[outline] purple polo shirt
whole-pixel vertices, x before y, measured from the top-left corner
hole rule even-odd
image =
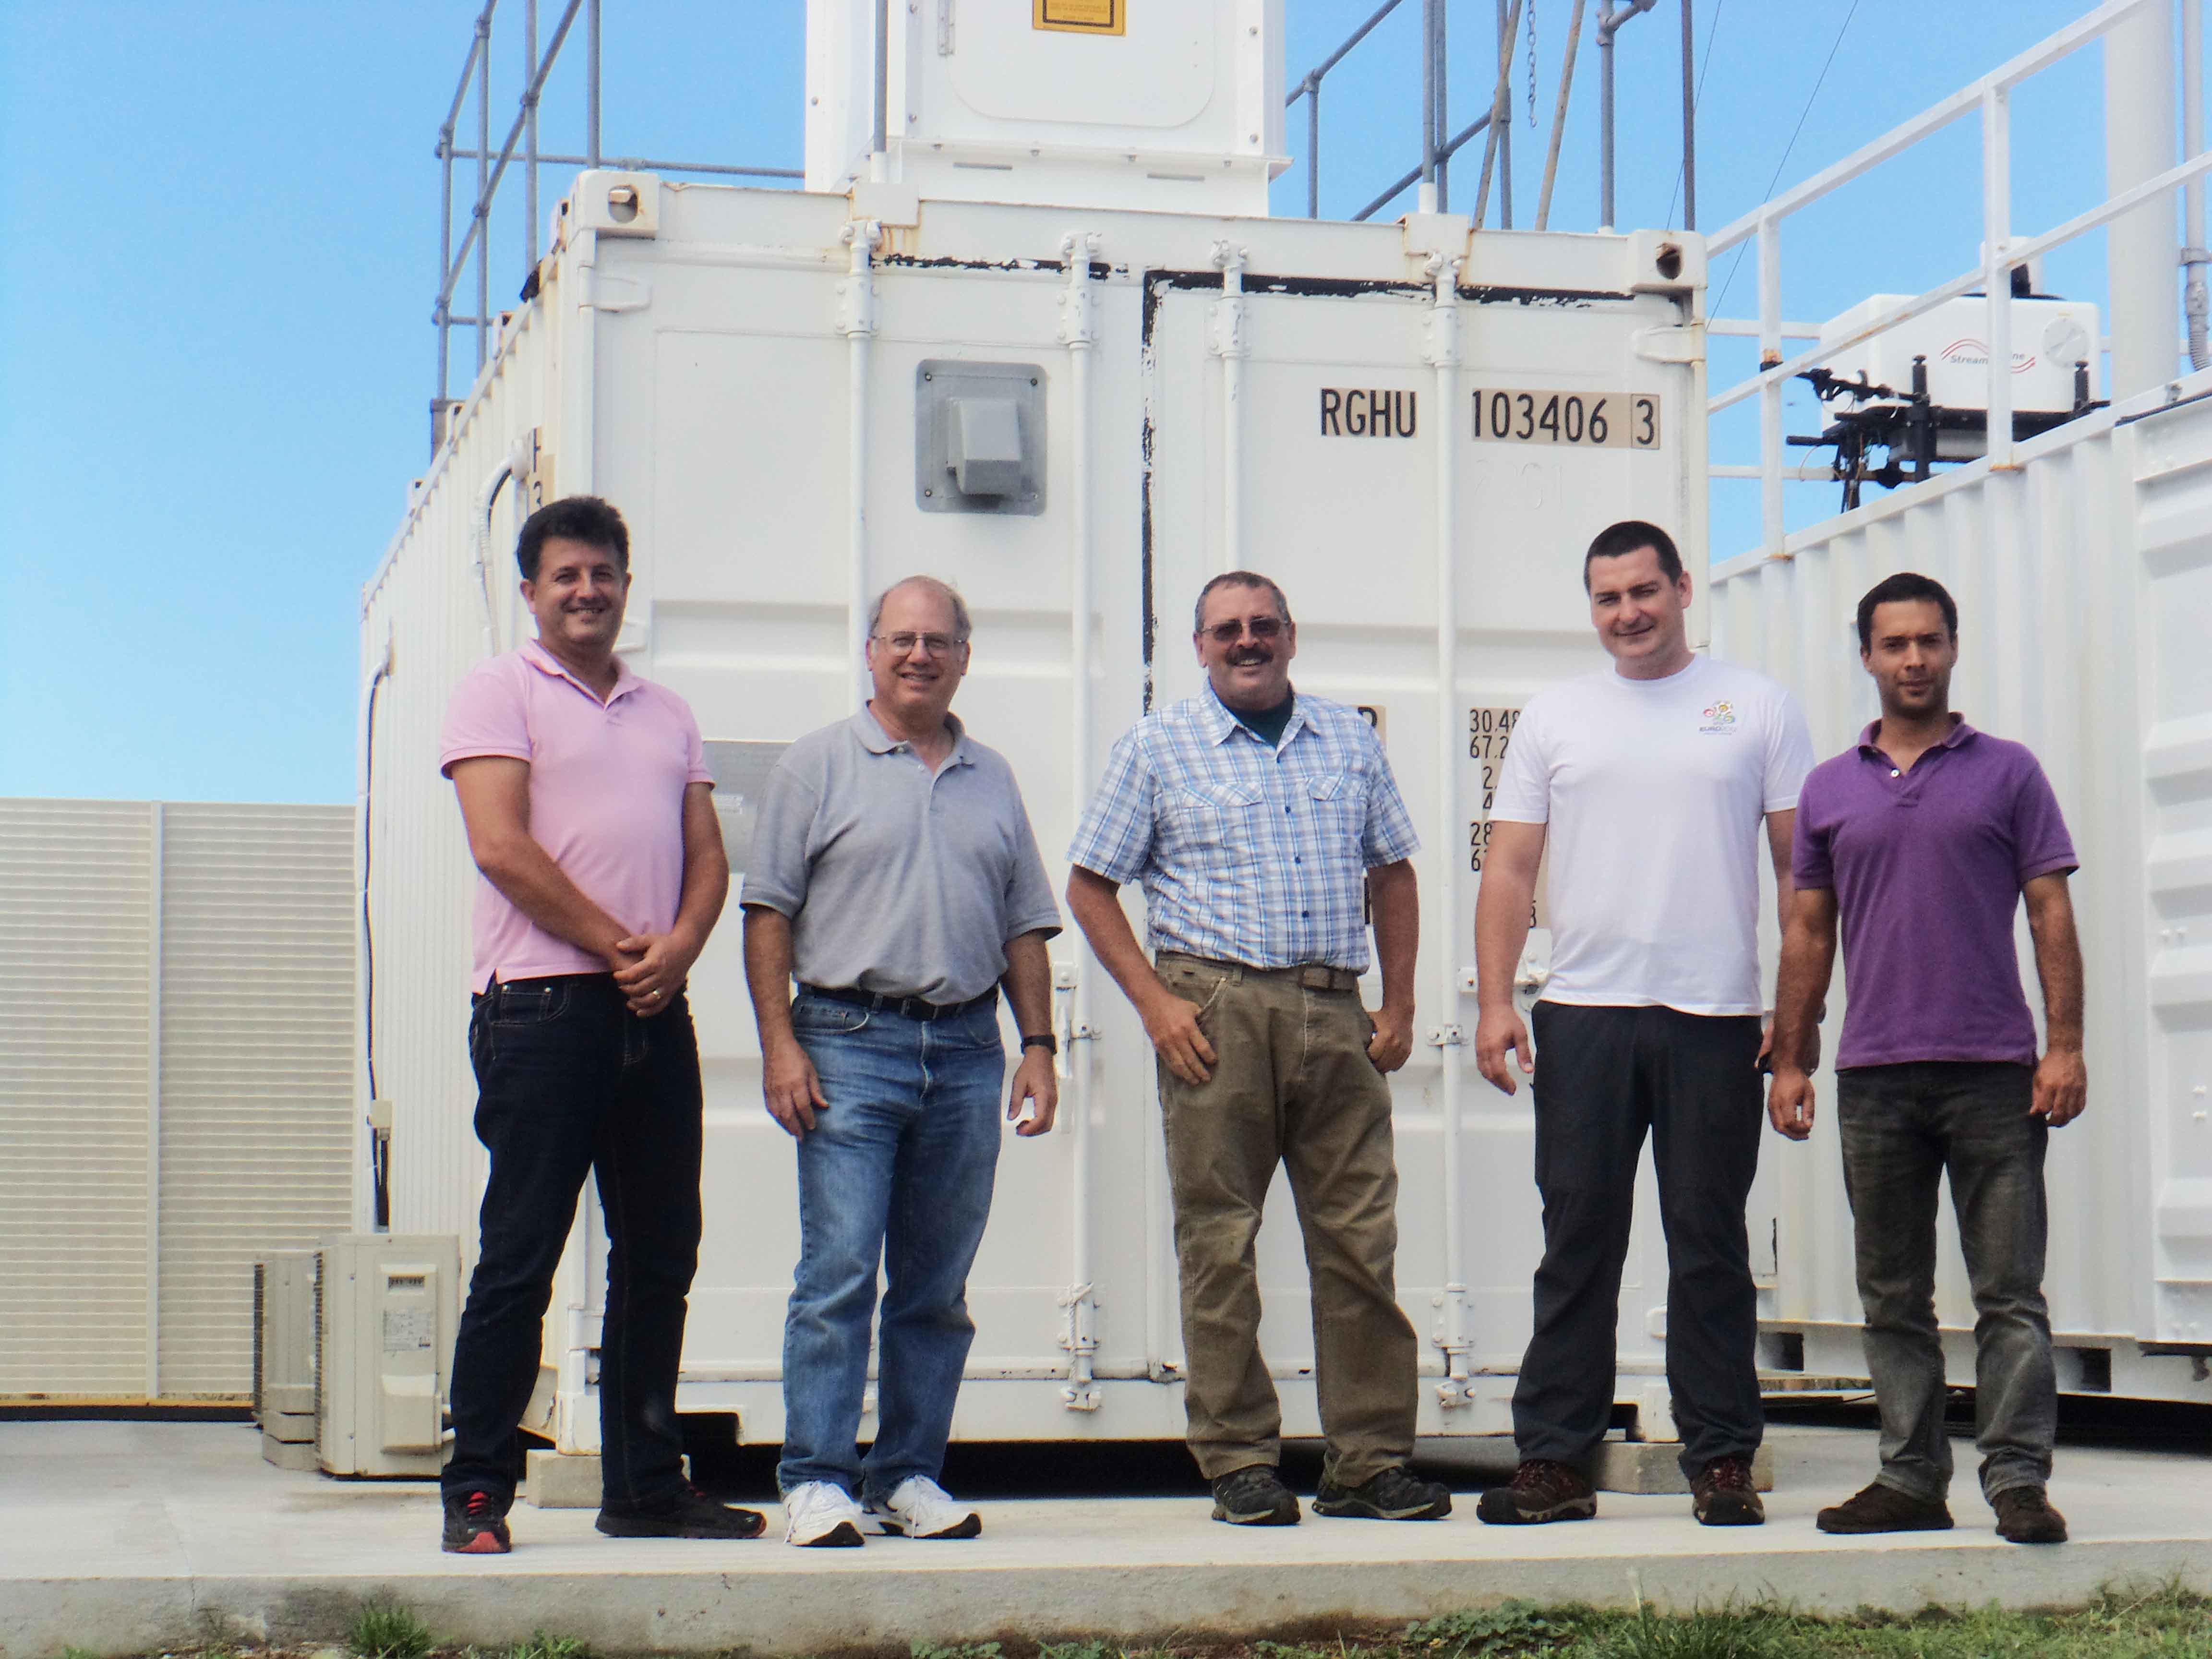
[[[1835,1063],[1839,1069],[1927,1060],[2035,1062],[2037,1035],[2022,988],[2013,924],[2025,882],[2076,866],[2077,860],[2055,796],[2036,758],[2026,746],[1978,732],[1954,714],[1951,734],[1902,775],[1875,744],[1880,722],[1869,726],[1854,748],[1815,767],[1806,780],[1797,807],[1792,867],[1797,887],[1832,889],[1838,896],[1848,1006]]]

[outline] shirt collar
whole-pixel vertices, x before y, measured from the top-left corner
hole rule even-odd
[[[869,708],[865,705],[848,722],[854,734],[870,754],[882,755],[912,748],[905,739],[893,738],[878,720]],[[945,721],[954,742],[946,765],[970,764],[965,741],[965,727],[957,716],[948,712]]]
[[[1210,728],[1210,740],[1216,747],[1240,730],[1250,731],[1219,698],[1209,678],[1203,682],[1200,702]],[[1278,746],[1278,750],[1303,726],[1312,726],[1318,733],[1319,728],[1313,717],[1307,700],[1293,690],[1294,706]],[[1256,732],[1253,732],[1254,740],[1260,740]]]
[[[525,641],[519,651],[525,660],[543,673],[563,679],[598,703],[599,696],[557,660],[537,638]],[[605,700],[606,707],[641,687],[644,683],[618,654],[613,659],[617,674],[616,684]]]
[[[1935,747],[1941,749],[1957,749],[1978,736],[1978,732],[1968,724],[1962,716],[1954,713],[1950,717],[1952,723],[1951,730]],[[1879,717],[1865,727],[1860,736],[1858,749],[1863,755],[1878,757],[1881,755],[1877,741],[1881,722]]]

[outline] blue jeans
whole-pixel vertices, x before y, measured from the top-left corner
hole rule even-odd
[[[938,1477],[974,1328],[965,1304],[965,1283],[988,1220],[1000,1143],[999,1112],[1006,1066],[994,1003],[956,1018],[927,1023],[838,1002],[802,990],[792,1010],[795,1035],[814,1066],[827,1103],[798,1149],[802,1248],[787,1320],[783,1364],[786,1431],[777,1482],[784,1493],[813,1481],[830,1481],[856,1495],[884,1498],[909,1476]],[[880,1263],[885,1276],[879,1346],[878,1432],[865,1463],[856,1448]]]

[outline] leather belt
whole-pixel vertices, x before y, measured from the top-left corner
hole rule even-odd
[[[1304,989],[1343,992],[1356,991],[1361,976],[1353,971],[1321,963],[1298,964],[1279,968],[1267,968],[1200,957],[1180,951],[1162,951],[1158,954],[1160,961],[1179,961],[1239,977],[1287,979]]]
[[[951,1005],[935,1005],[917,997],[901,997],[872,993],[855,988],[831,988],[801,984],[802,992],[876,1012],[892,1012],[911,1020],[933,1022],[958,1017],[993,1004],[1000,994],[997,987],[969,1000]]]

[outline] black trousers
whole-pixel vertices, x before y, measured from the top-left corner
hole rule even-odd
[[[1534,1012],[1535,1174],[1543,1204],[1545,1252],[1534,1284],[1534,1330],[1514,1395],[1515,1432],[1520,1456],[1580,1464],[1606,1433],[1614,1392],[1619,1288],[1630,1237],[1634,1180],[1647,1127],[1651,1136],[1669,1264],[1666,1358],[1686,1474],[1723,1455],[1750,1456],[1762,1439],[1763,1414],[1755,1368],[1756,1296],[1750,1273],[1744,1207],[1756,1170],[1764,1111],[1756,1060],[1762,1030],[1757,1017],[1700,1017],[1660,1006],[1588,1006],[1540,1002]]]
[[[491,1159],[481,1212],[481,1249],[458,1334],[451,1394],[455,1443],[441,1482],[447,1493],[481,1489],[507,1503],[523,1469],[519,1426],[539,1374],[544,1314],[586,1173],[594,1175],[611,1245],[600,1358],[604,1506],[618,1510],[661,1503],[683,1488],[675,1396],[686,1310],[701,1231],[702,1089],[696,1039],[685,998],[647,1019],[630,1014],[610,974],[507,981],[475,998],[469,1044],[480,1091],[474,1126]]]

